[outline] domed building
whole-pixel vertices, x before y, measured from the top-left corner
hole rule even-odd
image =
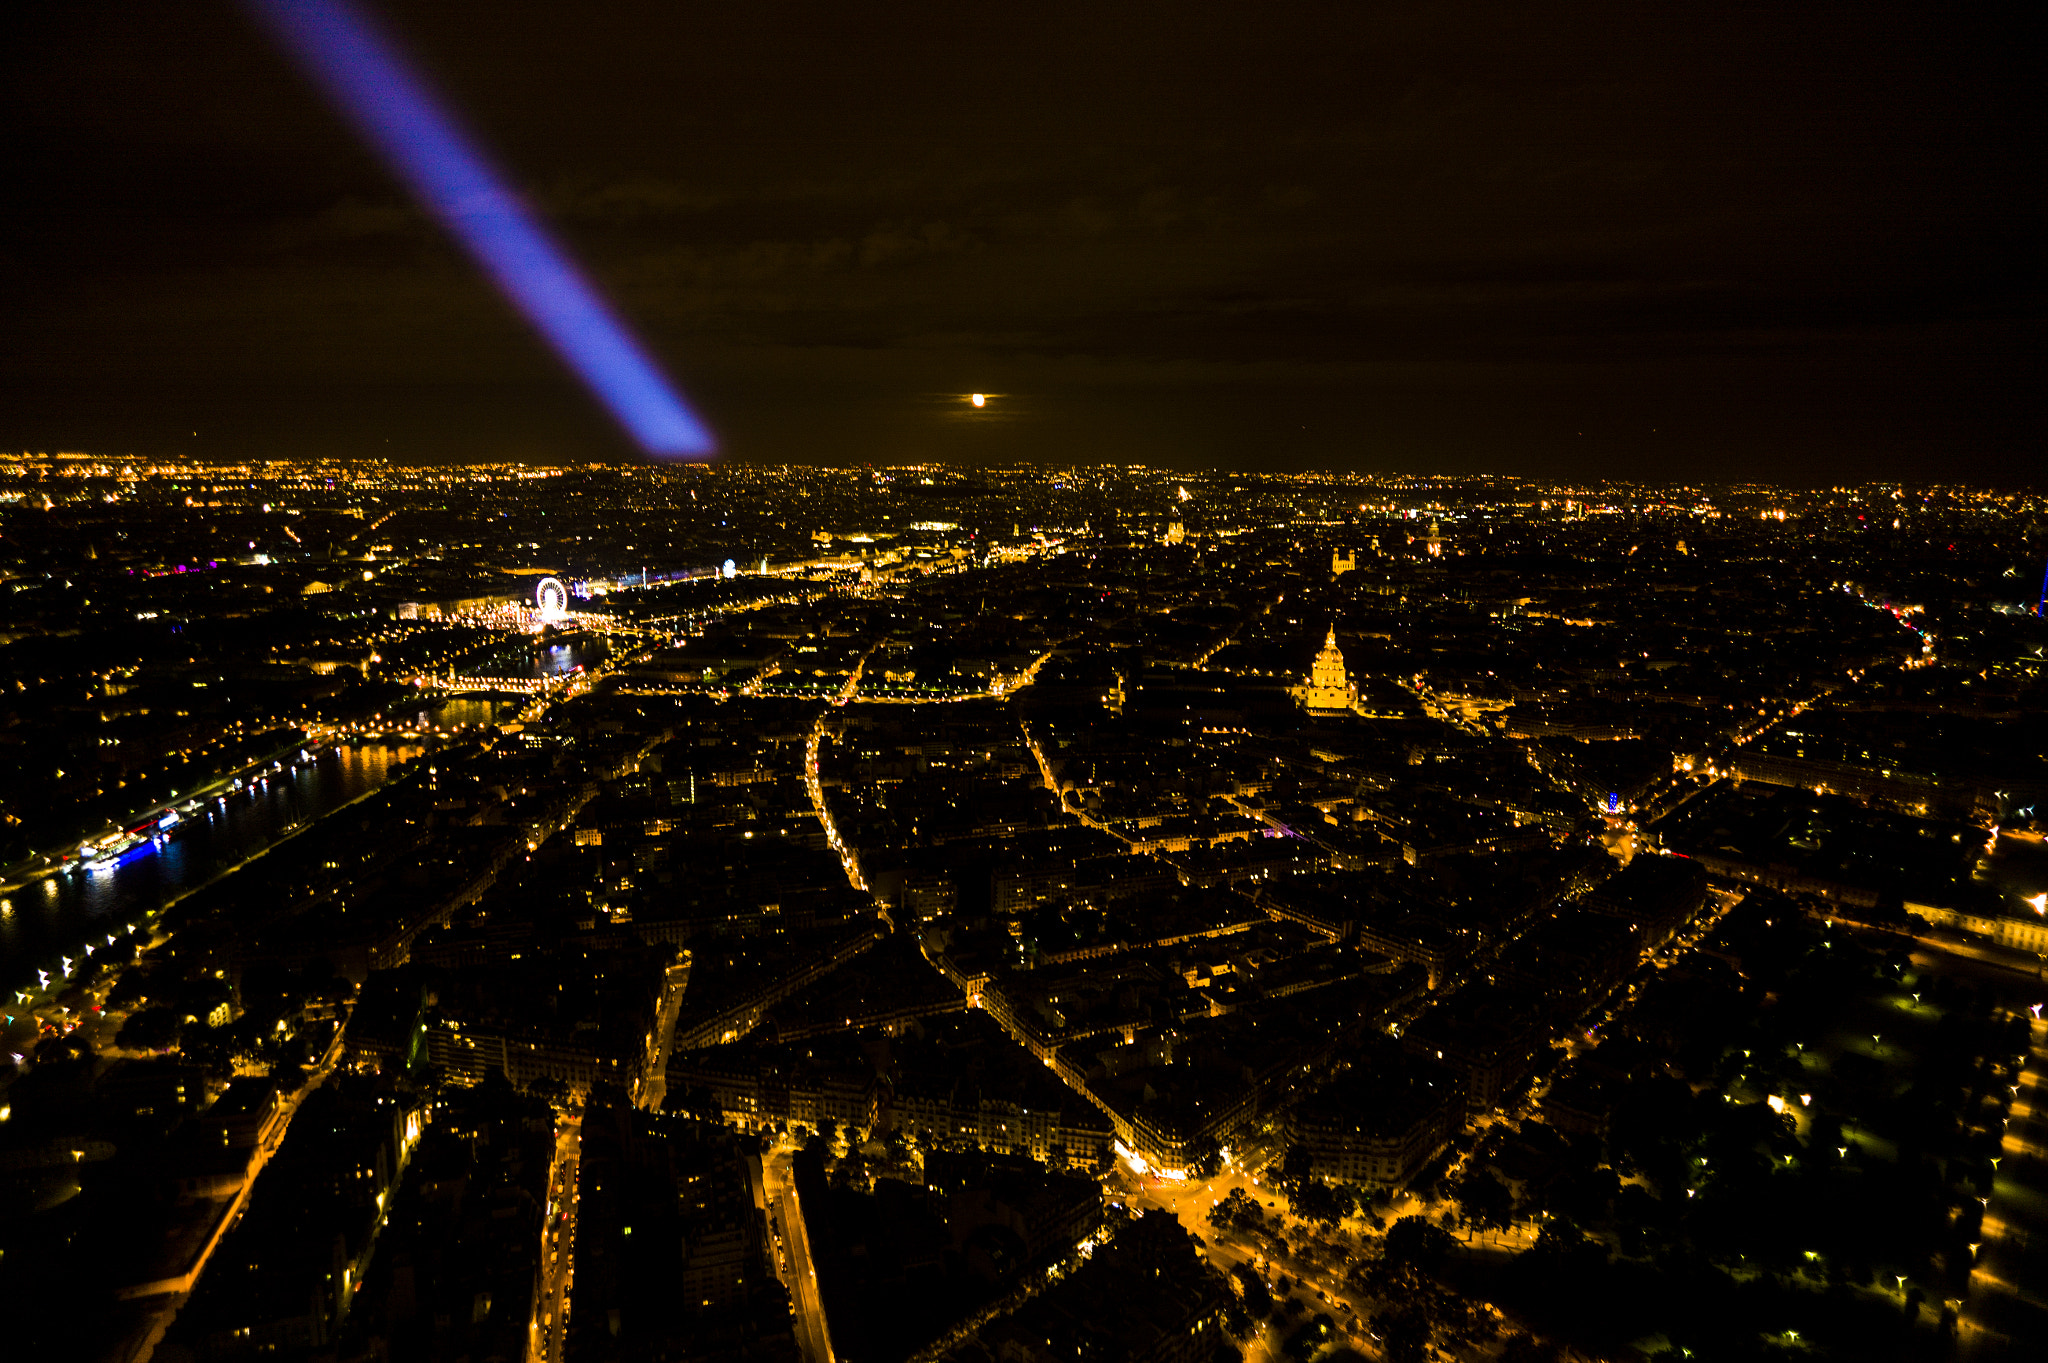
[[[1324,644],[1313,665],[1307,683],[1291,688],[1291,694],[1311,713],[1334,714],[1354,710],[1358,700],[1357,688],[1350,678],[1332,626]]]

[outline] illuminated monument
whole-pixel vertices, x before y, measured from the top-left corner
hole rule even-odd
[[[1292,694],[1311,714],[1334,714],[1354,710],[1358,700],[1357,686],[1351,681],[1332,626],[1324,644],[1313,665],[1308,682],[1290,689]]]

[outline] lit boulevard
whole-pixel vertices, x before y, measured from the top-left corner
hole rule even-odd
[[[463,1350],[558,1363],[730,1338],[742,1352],[982,1363],[1042,1339],[1084,1353],[1106,1328],[1200,1343],[1191,1363],[1285,1363],[1341,1346],[1370,1358],[1675,1357],[1737,1344],[1841,1358],[1893,1336],[1915,1357],[2011,1358],[2039,1326],[2047,935],[2043,765],[2041,617],[2018,593],[1943,592],[1950,543],[1978,581],[2005,583],[2035,504],[1967,489],[1564,486],[1509,479],[1383,479],[1069,471],[625,469],[613,473],[121,465],[49,459],[14,470],[45,520],[72,504],[235,521],[245,552],[178,572],[173,550],[73,563],[112,628],[11,675],[20,731],[0,927],[11,953],[0,1149],[17,1192],[163,1251],[53,1258],[129,1358],[422,1349],[435,1327]],[[511,555],[405,511],[465,502],[530,528]],[[146,1208],[114,1202],[128,1147],[176,1180]],[[1714,1274],[1737,1307],[1704,1319],[1680,1272]],[[207,650],[183,646],[165,610],[211,622]],[[57,1289],[7,1241],[0,1272]]]

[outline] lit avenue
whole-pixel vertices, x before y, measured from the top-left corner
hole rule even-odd
[[[0,457],[0,1287],[9,1357],[109,1361],[946,1363],[2038,1358],[2048,1304],[2048,709],[2042,496],[1896,481],[1827,488],[1071,466],[233,462],[29,453]],[[1000,417],[1004,395],[946,399]]]

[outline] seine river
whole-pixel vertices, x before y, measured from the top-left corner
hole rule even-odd
[[[201,885],[221,870],[263,850],[284,835],[382,785],[401,763],[426,751],[426,747],[395,742],[331,748],[290,773],[273,773],[265,787],[229,795],[225,804],[209,799],[201,810],[187,816],[167,843],[133,849],[113,867],[45,878],[0,896],[0,990],[37,982],[39,969],[58,977],[63,956],[78,957],[87,943],[99,944],[138,920],[141,913]],[[546,679],[601,665],[608,651],[602,638],[571,634],[558,643],[509,647],[477,669],[480,674],[515,679]],[[384,718],[395,727],[451,730],[511,721],[528,699],[522,693],[464,694],[392,709]]]
[[[202,810],[185,816],[174,837],[161,845],[135,848],[109,869],[51,876],[8,892],[0,906],[0,985],[9,991],[36,980],[39,968],[57,977],[63,956],[77,957],[87,942],[100,943],[139,920],[140,914],[204,883],[217,872],[272,845],[284,835],[384,784],[403,762],[427,751],[421,746],[394,743],[347,746],[327,750],[294,771],[272,773],[264,786],[228,795],[224,804],[210,799]]]

